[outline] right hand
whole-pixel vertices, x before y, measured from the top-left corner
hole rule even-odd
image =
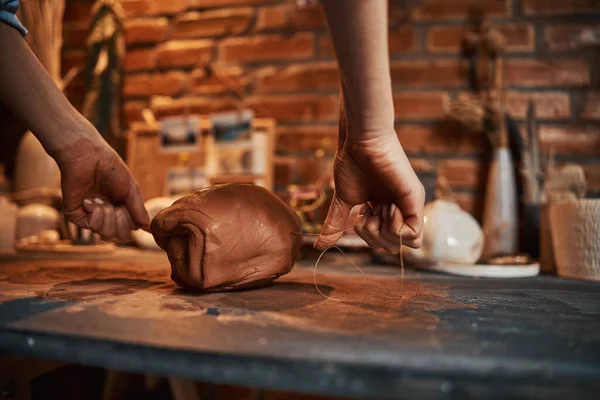
[[[416,248],[421,247],[425,193],[424,188],[414,171],[392,127],[386,131],[348,134],[350,127],[347,122],[346,113],[342,108],[340,118],[338,149],[334,163],[334,173],[335,193],[321,233],[315,245],[317,249],[323,250],[336,244],[345,231],[352,208],[358,205],[365,205],[353,224],[356,232],[370,247],[376,249],[382,248],[389,253],[395,254],[399,253],[401,244]]]
[[[108,239],[114,238],[123,239],[128,238],[132,230],[140,228],[148,231],[150,222],[138,185],[125,164],[115,151],[109,146],[96,131],[94,135],[84,136],[62,151],[55,158],[61,171],[61,181],[65,214],[68,220],[82,228],[88,229]]]

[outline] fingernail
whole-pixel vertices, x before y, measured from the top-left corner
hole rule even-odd
[[[394,218],[393,217],[395,213],[396,208],[395,204],[393,204],[390,206],[390,210],[389,214],[390,218]]]
[[[105,203],[99,198],[95,198],[94,201],[95,203],[101,205]]]
[[[94,203],[89,199],[84,199],[83,202],[84,204],[88,204],[89,205]]]
[[[360,212],[361,215],[364,215],[366,212],[369,206],[368,204],[364,204],[361,209]]]

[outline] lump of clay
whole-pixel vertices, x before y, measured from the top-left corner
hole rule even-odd
[[[290,271],[298,255],[301,244],[300,221],[296,213],[281,200],[266,189],[254,185],[238,184],[221,184],[204,189],[177,200],[173,205],[158,213],[152,221],[151,230],[158,245],[167,252],[172,270],[171,278],[183,288],[207,291],[218,291],[233,290],[258,286],[271,282]]]

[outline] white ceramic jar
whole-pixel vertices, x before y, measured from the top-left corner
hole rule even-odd
[[[421,248],[417,249],[404,248],[409,255],[421,261],[432,262],[470,264],[476,263],[480,258],[484,242],[483,232],[478,222],[468,213],[461,209],[457,203],[444,200],[436,200],[426,205],[424,211],[423,242]]]
[[[30,204],[19,209],[17,219],[17,240],[32,236],[36,236],[47,230],[56,230],[58,225],[59,218],[59,214],[57,210],[49,206],[41,204]]]

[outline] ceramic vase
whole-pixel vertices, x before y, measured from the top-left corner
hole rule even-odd
[[[4,196],[0,196],[0,215],[2,216],[0,219],[0,252],[3,251],[12,250],[15,242],[16,226],[18,207],[13,203],[9,201],[8,197]]]
[[[59,217],[59,213],[53,208],[49,206],[41,204],[30,204],[19,209],[17,219],[17,239],[22,239],[27,237],[36,236],[47,230],[56,230],[58,225]]]
[[[483,222],[483,230],[485,238],[485,243],[482,255],[484,259],[498,255],[515,254],[518,250],[518,206],[516,188],[516,182],[512,157],[509,148],[500,147],[495,150],[493,160],[489,171],[485,198]]]

